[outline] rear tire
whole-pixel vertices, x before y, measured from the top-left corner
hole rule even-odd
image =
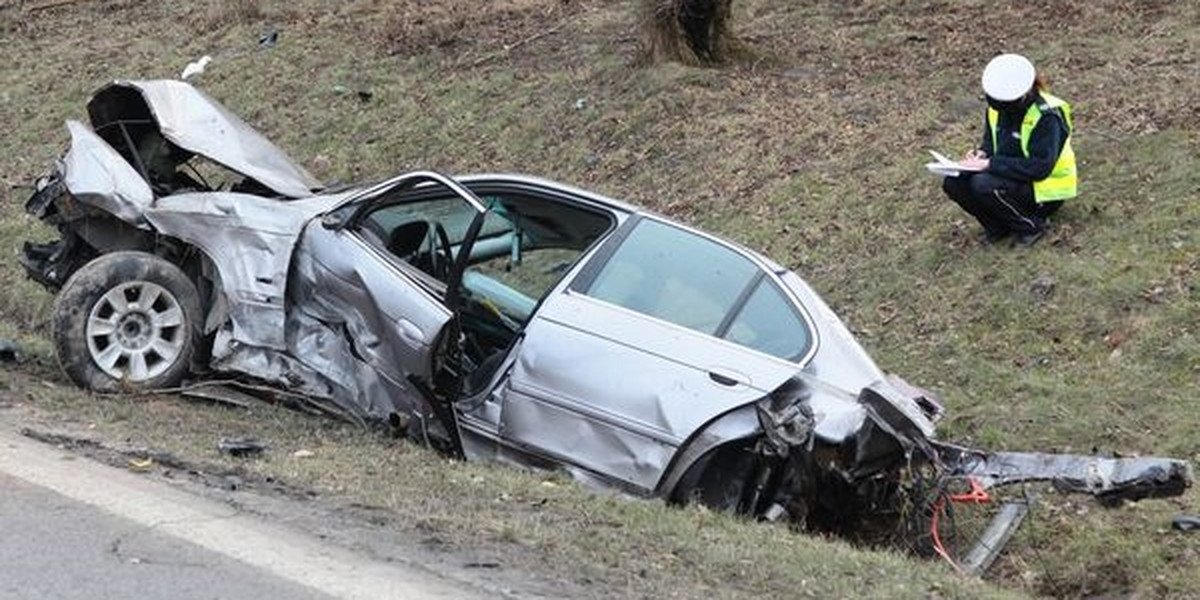
[[[154,389],[177,385],[187,373],[200,341],[201,307],[195,286],[178,267],[155,255],[134,251],[123,251],[103,255],[87,263],[68,279],[56,299],[52,320],[53,338],[60,366],[70,379],[79,386],[98,391],[115,391],[127,389]]]

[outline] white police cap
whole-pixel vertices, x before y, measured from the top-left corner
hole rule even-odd
[[[998,101],[1005,102],[1017,100],[1032,88],[1036,74],[1033,64],[1022,55],[1009,53],[996,56],[988,63],[983,72],[981,80],[983,89],[986,95]]]

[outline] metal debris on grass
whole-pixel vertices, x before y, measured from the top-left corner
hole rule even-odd
[[[266,449],[266,445],[253,438],[243,437],[235,438],[221,438],[218,442],[217,446],[220,451],[235,457],[248,457],[257,456],[263,453]]]

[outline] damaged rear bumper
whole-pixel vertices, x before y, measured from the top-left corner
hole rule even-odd
[[[984,490],[1013,484],[1045,482],[1064,493],[1085,493],[1094,496],[1104,505],[1118,505],[1126,501],[1177,496],[1183,493],[1195,480],[1190,462],[1176,459],[1152,457],[1110,457],[1030,452],[986,452],[937,442],[936,448],[951,477],[973,478]]]

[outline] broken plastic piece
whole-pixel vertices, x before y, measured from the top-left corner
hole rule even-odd
[[[1171,525],[1172,529],[1180,531],[1191,531],[1200,530],[1200,516],[1180,515],[1174,518]]]
[[[205,70],[208,64],[212,61],[212,57],[208,55],[204,55],[197,60],[192,62],[187,65],[180,75],[180,79],[186,80],[196,75],[202,74]]]
[[[13,341],[5,339],[0,339],[0,362],[7,363],[13,363],[19,361],[22,353],[20,347]]]
[[[973,575],[979,575],[986,571],[999,555],[1028,513],[1034,501],[1033,497],[1022,501],[1004,503],[976,544],[967,554],[961,563],[961,567],[964,572]]]
[[[259,455],[266,449],[265,445],[252,438],[221,438],[218,443],[218,449],[222,452],[230,454],[231,456],[240,457]]]
[[[133,458],[128,461],[128,468],[132,471],[139,472],[143,472],[147,471],[153,467],[155,461],[151,458],[147,457],[145,458]]]

